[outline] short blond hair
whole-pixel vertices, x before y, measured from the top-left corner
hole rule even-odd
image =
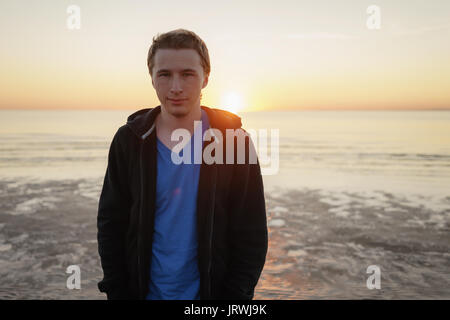
[[[205,75],[209,76],[210,72],[210,62],[209,53],[206,45],[202,39],[198,35],[191,31],[184,29],[177,29],[166,33],[160,34],[153,38],[153,42],[149,49],[147,60],[147,64],[151,77],[153,72],[154,62],[154,57],[158,49],[194,49],[199,55],[201,59],[201,64]]]

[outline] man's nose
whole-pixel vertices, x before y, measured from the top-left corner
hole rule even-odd
[[[182,92],[181,79],[180,81],[179,77],[175,76],[172,81],[171,88],[171,92]]]

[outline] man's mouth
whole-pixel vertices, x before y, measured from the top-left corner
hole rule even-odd
[[[169,99],[169,101],[171,101],[173,103],[179,104],[187,100],[188,99]]]

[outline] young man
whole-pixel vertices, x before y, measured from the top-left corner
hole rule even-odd
[[[229,112],[200,105],[201,91],[207,85],[210,72],[209,54],[206,45],[195,33],[183,29],[179,29],[157,36],[150,48],[147,62],[152,81],[161,105],[137,111],[128,117],[127,123],[117,130],[110,147],[107,168],[98,208],[98,243],[104,277],[98,284],[100,291],[106,293],[108,299],[251,299],[265,262],[268,243],[264,193],[259,161],[242,163],[236,160],[238,140],[244,135],[246,160],[254,149],[248,134],[241,127],[241,118]],[[203,142],[199,149],[194,140],[203,136],[207,129],[221,130],[224,161],[206,162],[202,152],[214,139]],[[192,161],[179,164],[173,162],[174,147],[180,142],[171,140],[173,131],[179,129],[187,129],[192,137],[182,148],[179,155],[191,151]],[[233,163],[226,162],[226,144],[234,141]],[[227,141],[226,129],[234,129],[237,134]]]

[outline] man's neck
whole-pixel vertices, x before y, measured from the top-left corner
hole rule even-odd
[[[177,117],[172,115],[166,111],[162,107],[160,113],[156,119],[156,124],[160,132],[170,133],[177,129],[182,128],[187,129],[190,133],[192,135],[194,131],[194,121],[201,121],[201,107],[199,106],[194,109],[188,114],[182,117]]]

